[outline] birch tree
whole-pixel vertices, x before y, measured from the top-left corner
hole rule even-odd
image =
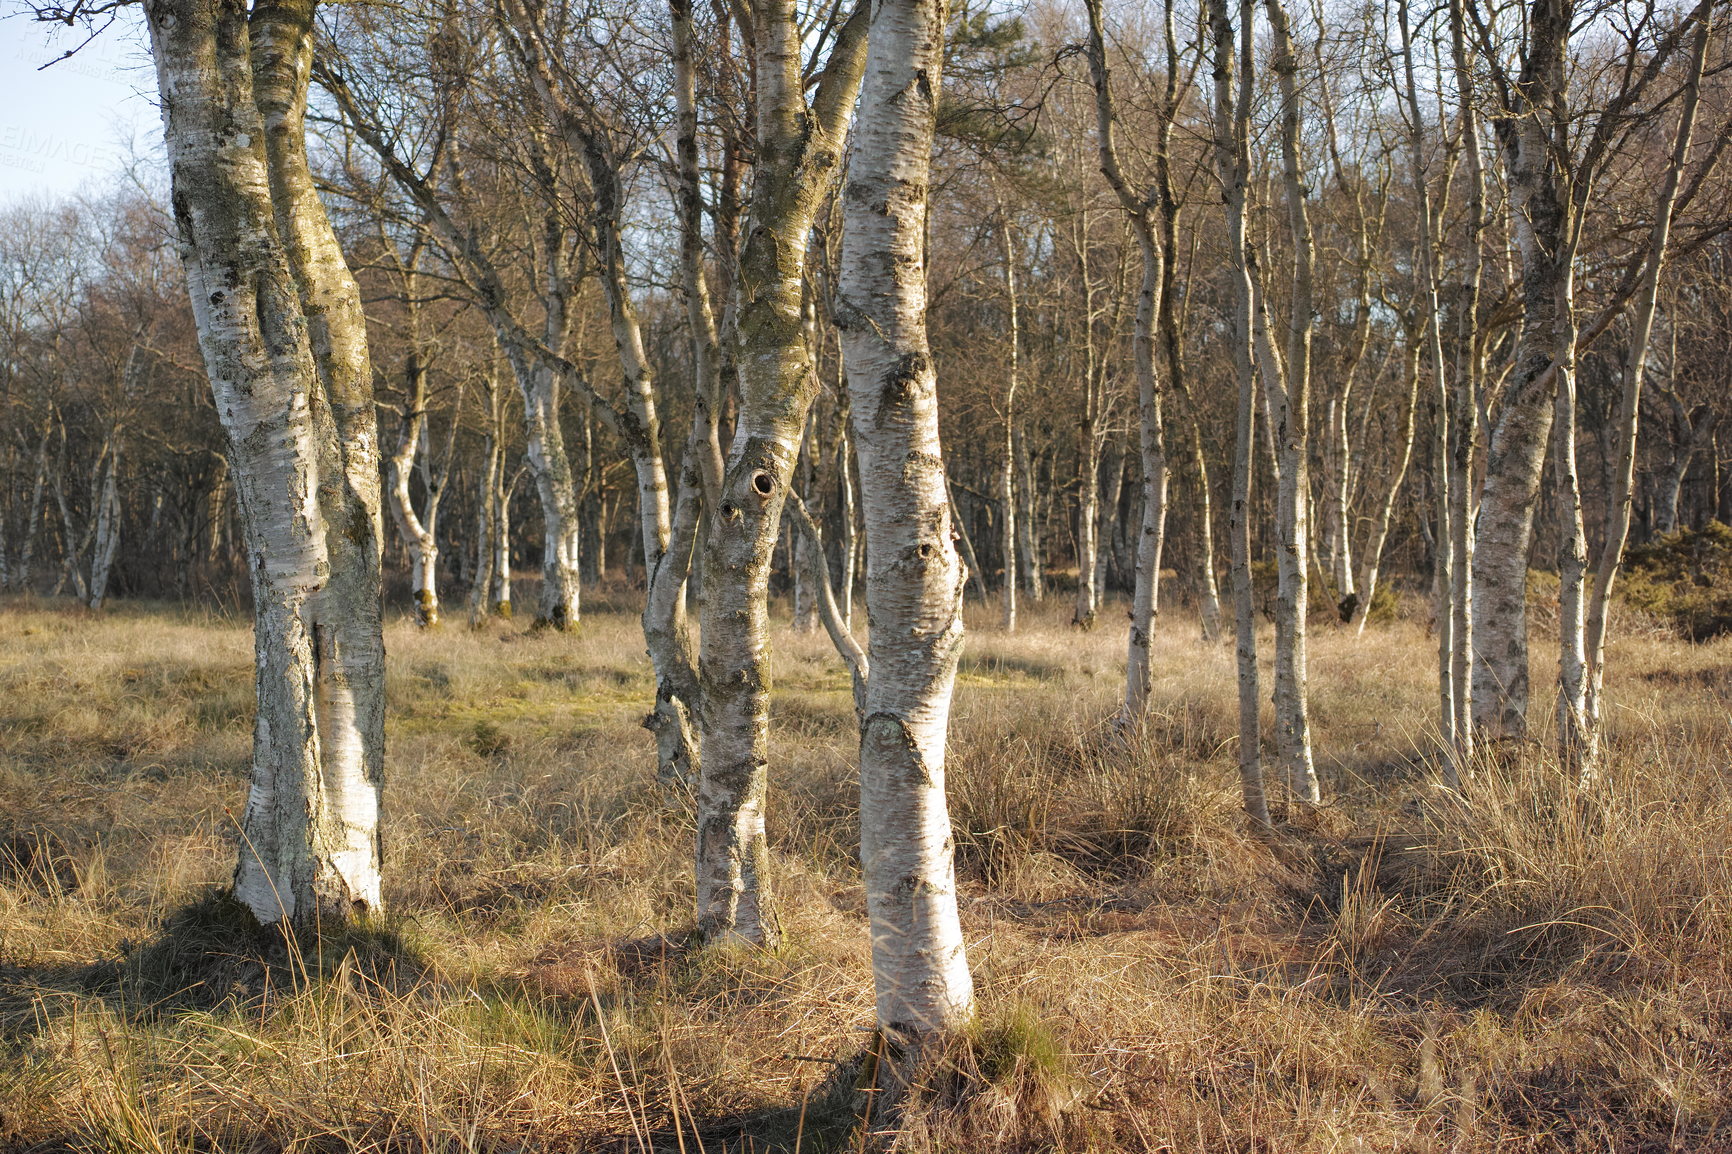
[[[961,603],[967,575],[957,552],[938,433],[937,380],[926,337],[925,226],[934,125],[941,86],[945,11],[941,0],[879,0],[872,11],[870,44],[844,199],[843,256],[836,312],[842,335],[867,541],[866,598],[871,627],[870,668],[860,745],[861,853],[871,938],[878,1029],[903,1047],[962,1028],[973,1016],[973,992],[958,915],[951,827],[945,797],[945,741],[962,637]]]
[[[1238,0],[1236,18],[1227,0],[1209,0],[1207,12],[1213,92],[1213,152],[1222,190],[1228,245],[1231,314],[1229,330],[1237,397],[1229,532],[1237,666],[1239,767],[1244,808],[1255,826],[1267,826],[1270,820],[1261,759],[1260,697],[1254,596],[1251,571],[1251,493],[1257,385],[1253,354],[1253,313],[1252,256],[1247,236],[1247,205],[1250,175],[1249,126],[1254,80],[1251,27],[1253,0]]]
[[[769,907],[764,811],[768,764],[769,669],[766,649],[770,561],[817,383],[802,322],[808,241],[818,211],[839,174],[846,123],[861,82],[868,16],[863,4],[835,28],[826,61],[813,78],[805,76],[800,27],[792,0],[756,0],[751,9],[756,65],[756,163],[733,306],[739,398],[737,417],[702,547],[704,590],[699,661],[702,710],[697,852],[698,928],[708,939],[768,943],[776,938]]]
[[[1286,10],[1280,0],[1264,0],[1275,44],[1271,63],[1280,96],[1279,126],[1283,191],[1294,258],[1284,342],[1279,348],[1271,335],[1259,343],[1259,362],[1271,406],[1277,457],[1276,527],[1278,584],[1276,618],[1275,690],[1277,753],[1290,788],[1296,796],[1313,804],[1321,800],[1311,747],[1307,677],[1309,585],[1309,406],[1314,306],[1314,252],[1301,150],[1298,63]],[[1253,323],[1266,330],[1274,326],[1261,319],[1267,305],[1254,270],[1250,282],[1259,302],[1253,313]]]
[[[383,659],[379,602],[381,515],[371,376],[359,298],[307,169],[303,121],[312,41],[313,0],[278,0],[251,10],[227,0],[152,0],[144,6],[162,102],[181,251],[207,371],[229,441],[229,457],[242,500],[254,590],[258,710],[236,895],[262,921],[339,921],[380,906],[379,809],[383,746]]]
[[[1132,341],[1132,355],[1138,388],[1138,423],[1142,481],[1140,526],[1137,535],[1135,573],[1127,648],[1126,687],[1120,721],[1128,725],[1138,724],[1146,712],[1154,674],[1151,645],[1159,599],[1159,583],[1167,514],[1169,484],[1162,400],[1163,386],[1157,375],[1156,341],[1166,342],[1161,331],[1173,325],[1169,296],[1177,211],[1170,168],[1172,120],[1180,99],[1179,69],[1171,2],[1165,5],[1166,78],[1154,120],[1154,178],[1140,195],[1125,174],[1116,141],[1117,117],[1106,48],[1100,0],[1088,0],[1089,61],[1097,114],[1096,131],[1100,170],[1113,190],[1137,240],[1141,269]]]
[[[1634,489],[1634,470],[1642,392],[1662,273],[1666,263],[1684,169],[1690,155],[1713,24],[1713,6],[1705,1],[1691,14],[1696,26],[1693,48],[1681,90],[1681,108],[1666,169],[1658,196],[1630,317],[1616,421],[1616,457],[1606,503],[1603,540],[1594,564],[1586,602],[1582,655],[1585,665],[1580,686],[1566,683],[1561,694],[1579,696],[1579,704],[1559,708],[1560,746],[1575,756],[1582,780],[1592,782],[1599,770],[1603,749],[1602,715],[1605,651],[1611,596],[1630,529]],[[1717,159],[1724,137],[1705,163],[1703,171]],[[1583,571],[1576,576],[1585,584],[1590,575]]]

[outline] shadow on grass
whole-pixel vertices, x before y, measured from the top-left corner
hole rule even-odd
[[[266,1011],[274,998],[319,982],[345,981],[358,990],[402,990],[432,978],[428,964],[394,924],[361,922],[323,931],[261,925],[247,908],[225,892],[213,890],[169,914],[153,937],[141,943],[122,942],[118,956],[86,963],[0,967],[0,1037],[15,1045],[41,1032],[57,1016],[91,1000],[100,1000],[122,1015],[144,1019],[186,1011]]]

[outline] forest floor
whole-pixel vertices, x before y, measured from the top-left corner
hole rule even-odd
[[[244,619],[117,603],[100,617],[39,600],[0,602],[0,1149],[12,1151],[624,1151],[818,1151],[863,1149],[862,1132],[819,1091],[870,1036],[872,1002],[856,851],[853,718],[844,670],[822,637],[777,632],[770,825],[783,945],[772,951],[682,949],[691,904],[690,815],[654,785],[652,740],[640,727],[652,681],[626,598],[567,636],[530,633],[520,622],[419,633],[403,619],[389,625],[388,921],[366,930],[274,947],[214,895],[231,873],[250,742],[250,639]],[[1115,741],[1106,725],[1121,689],[1122,630],[1071,631],[1051,604],[1011,636],[973,606],[949,755],[963,916],[982,1014],[970,1048],[958,1051],[953,1100],[911,1109],[901,1149],[941,1151],[1732,1151],[1732,640],[1692,647],[1650,630],[1614,645],[1609,664],[1613,755],[1605,788],[1586,798],[1562,779],[1543,747],[1499,750],[1458,798],[1435,787],[1433,643],[1419,622],[1315,632],[1311,710],[1327,805],[1255,838],[1237,811],[1232,650],[1199,643],[1192,620],[1169,617],[1157,645],[1156,715],[1140,738]],[[1551,641],[1537,637],[1536,685],[1550,682]]]

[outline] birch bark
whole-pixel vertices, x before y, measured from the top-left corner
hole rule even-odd
[[[1467,164],[1467,222],[1451,408],[1450,480],[1451,572],[1455,583],[1450,592],[1452,650],[1449,673],[1455,716],[1450,727],[1455,739],[1454,758],[1458,778],[1471,762],[1474,750],[1472,670],[1473,640],[1473,577],[1476,537],[1474,492],[1479,420],[1479,383],[1485,372],[1479,312],[1483,269],[1483,236],[1487,221],[1485,176],[1474,81],[1467,50],[1463,0],[1450,0],[1449,15],[1452,60],[1459,103],[1460,135]]]
[[[1226,0],[1209,0],[1207,12],[1214,103],[1212,144],[1225,207],[1232,286],[1231,347],[1237,392],[1237,407],[1229,531],[1238,677],[1239,765],[1244,808],[1254,825],[1265,828],[1270,822],[1261,758],[1259,679],[1254,596],[1251,573],[1250,499],[1255,445],[1256,375],[1253,360],[1253,293],[1250,252],[1246,235],[1249,170],[1249,122],[1254,83],[1251,27],[1253,0],[1238,0],[1238,32]]]
[[[153,0],[145,6],[162,101],[182,256],[200,340],[242,502],[256,610],[257,701],[252,778],[234,892],[263,921],[339,920],[379,905],[379,793],[383,745],[383,652],[379,629],[379,506],[377,446],[359,298],[305,169],[303,115],[313,4],[305,0],[260,7],[250,30],[246,9],[232,0]]]
[[[1565,211],[1556,145],[1541,119],[1562,98],[1564,59],[1573,6],[1564,0],[1537,0],[1531,11],[1520,79],[1510,90],[1514,106],[1495,125],[1509,185],[1511,223],[1520,263],[1522,315],[1511,379],[1489,436],[1472,574],[1474,667],[1471,688],[1473,723],[1485,738],[1517,738],[1526,736],[1529,687],[1526,587],[1534,508],[1554,415],[1557,378],[1550,370],[1555,352],[1559,277],[1568,273],[1556,262],[1566,240]]]
[[[699,666],[702,700],[697,866],[698,931],[708,938],[770,944],[777,935],[769,910],[764,808],[767,787],[769,690],[767,582],[782,512],[817,383],[802,322],[807,248],[815,216],[838,176],[848,115],[860,86],[868,15],[862,4],[842,27],[809,104],[805,93],[799,25],[792,0],[757,0],[752,9],[757,60],[757,162],[733,309],[740,408],[703,547],[703,596]]]
[[[873,8],[869,53],[844,202],[844,242],[838,306],[866,525],[871,674],[861,735],[861,851],[870,923],[878,1028],[904,1046],[959,1029],[973,1016],[972,984],[958,917],[951,828],[944,793],[945,738],[962,637],[961,605],[966,575],[957,553],[938,434],[936,378],[926,338],[925,225],[932,143],[940,88],[945,14],[942,0],[880,0]]]
[[[1164,221],[1157,235],[1157,207],[1170,213],[1176,211],[1166,167],[1179,84],[1170,1],[1164,9],[1169,72],[1154,131],[1157,185],[1141,195],[1133,190],[1122,168],[1115,139],[1117,121],[1104,36],[1101,0],[1088,0],[1089,62],[1095,96],[1099,166],[1115,194],[1137,240],[1142,267],[1132,339],[1132,355],[1138,386],[1138,422],[1142,480],[1141,521],[1137,536],[1134,584],[1127,644],[1126,685],[1119,723],[1137,725],[1146,713],[1154,674],[1151,644],[1158,606],[1160,571],[1168,503],[1168,478],[1161,387],[1156,368],[1157,325],[1171,313],[1163,305],[1170,249],[1161,242],[1171,238],[1171,220]]]
[[[1321,800],[1311,747],[1307,678],[1307,623],[1309,592],[1309,401],[1312,335],[1314,330],[1313,239],[1306,202],[1299,125],[1298,65],[1286,11],[1280,0],[1264,0],[1274,39],[1273,67],[1280,96],[1280,128],[1284,194],[1293,248],[1293,272],[1283,356],[1264,358],[1264,380],[1272,396],[1279,465],[1277,484],[1277,594],[1275,680],[1277,751],[1290,787],[1297,797],[1314,804]]]
[[[1606,509],[1605,536],[1594,564],[1592,588],[1588,598],[1583,653],[1586,668],[1579,709],[1559,721],[1580,720],[1581,733],[1559,735],[1578,751],[1580,778],[1588,783],[1598,775],[1603,747],[1602,722],[1603,676],[1610,598],[1630,529],[1641,396],[1662,272],[1666,261],[1682,173],[1691,148],[1712,26],[1712,7],[1704,2],[1694,14],[1699,23],[1668,168],[1658,197],[1641,278],[1633,300],[1617,419],[1617,453]]]

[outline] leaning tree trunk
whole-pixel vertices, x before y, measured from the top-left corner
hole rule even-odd
[[[1634,300],[1617,420],[1617,458],[1607,502],[1605,537],[1595,563],[1585,625],[1584,654],[1587,670],[1580,711],[1579,772],[1584,783],[1598,775],[1602,748],[1602,703],[1605,650],[1611,594],[1630,529],[1641,394],[1661,278],[1667,256],[1683,167],[1690,152],[1712,24],[1712,11],[1704,5],[1669,166],[1658,199],[1643,271]]]
[[[371,387],[359,298],[306,170],[303,121],[313,10],[311,0],[293,0],[258,11],[249,30],[244,10],[203,0],[153,0],[145,8],[161,92],[181,249],[203,357],[223,422],[243,507],[255,602],[258,716],[236,894],[261,921],[339,920],[379,904],[379,794],[383,746],[383,665],[379,597],[380,508]]]
[[[880,0],[873,10],[870,46],[844,201],[843,251],[838,308],[861,480],[868,549],[867,580],[871,671],[861,732],[861,853],[869,917],[878,1028],[888,1039],[905,1047],[962,1028],[973,1014],[972,986],[958,915],[951,828],[944,792],[945,741],[962,636],[961,602],[967,575],[956,551],[939,438],[936,378],[926,336],[925,219],[944,34],[943,0]]]
[[[1412,460],[1416,429],[1421,350],[1410,331],[1406,336],[1403,360],[1403,378],[1406,388],[1402,425],[1393,449],[1395,455],[1390,474],[1382,487],[1382,492],[1361,557],[1361,570],[1357,587],[1361,598],[1353,608],[1356,631],[1363,633],[1369,619],[1371,604],[1379,585],[1383,552],[1392,527],[1399,496]]]
[[[411,347],[405,370],[407,385],[403,426],[397,448],[388,461],[389,497],[392,514],[404,544],[410,554],[412,595],[415,601],[417,625],[427,629],[437,625],[441,616],[437,587],[438,542],[430,523],[415,508],[411,488],[411,478],[421,451],[432,452],[428,437],[427,394],[427,371],[419,349]],[[409,303],[411,342],[418,329],[416,304]],[[429,506],[437,499],[429,494]]]

